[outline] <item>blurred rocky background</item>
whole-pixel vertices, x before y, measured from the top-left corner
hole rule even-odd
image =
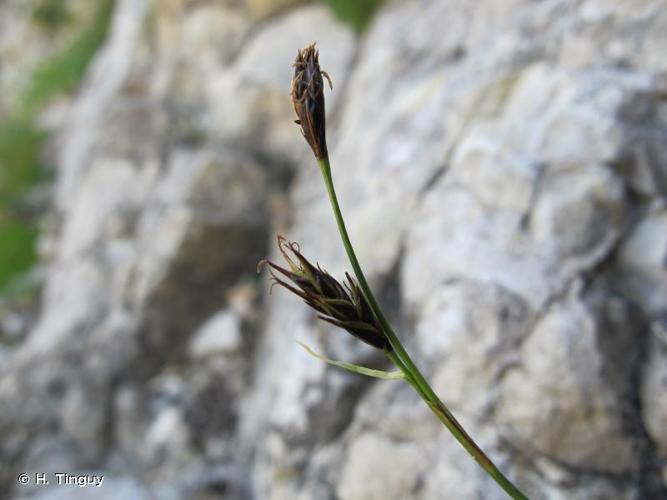
[[[299,241],[305,254],[338,276],[348,269],[318,172],[296,125],[288,96],[292,62],[298,48],[316,40],[335,89],[327,95],[331,158],[344,212],[359,256],[407,345],[440,394],[489,454],[534,499],[667,499],[667,0],[424,0],[311,2],[282,0],[2,0],[0,8],[0,497],[22,499],[179,499],[362,500],[505,499],[404,383],[366,379],[310,359],[295,343],[299,339],[331,357],[383,367],[383,360],[347,335],[317,321],[300,301],[279,290],[269,297],[266,277],[255,274],[256,261],[274,253],[277,232]],[[102,488],[20,485],[20,473],[104,473]]]

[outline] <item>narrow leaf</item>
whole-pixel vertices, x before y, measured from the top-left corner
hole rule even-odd
[[[397,380],[404,379],[404,374],[400,371],[394,371],[390,372],[381,370],[377,370],[345,362],[333,360],[325,357],[315,352],[302,342],[296,341],[307,353],[321,361],[344,369],[355,373],[381,379],[390,380]]]

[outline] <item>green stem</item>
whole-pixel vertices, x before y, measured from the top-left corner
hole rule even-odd
[[[510,480],[505,477],[468,434],[446,406],[438,397],[414,363],[395,333],[372,292],[358,261],[349,237],[339,205],[333,182],[330,164],[328,159],[322,159],[317,161],[321,170],[338,228],[347,254],[362,291],[377,318],[393,349],[387,356],[396,366],[404,372],[407,381],[427,404],[432,411],[458,441],[488,474],[497,482],[510,497],[516,500],[528,500],[527,496],[522,493]]]

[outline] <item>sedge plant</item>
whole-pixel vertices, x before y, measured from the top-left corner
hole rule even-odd
[[[342,285],[318,265],[314,265],[306,259],[298,245],[278,235],[278,247],[285,260],[287,268],[265,259],[260,262],[259,268],[267,264],[275,284],[280,285],[300,297],[318,313],[318,317],[345,330],[358,339],[383,352],[398,370],[391,372],[376,370],[344,362],[331,360],[317,354],[306,346],[302,345],[310,354],[323,361],[357,373],[378,378],[405,380],[414,390],[453,436],[482,468],[513,499],[524,500],[528,498],[505,476],[475,442],[433,390],[402,344],[375,297],[361,268],[348,234],[335,191],[326,140],[324,80],[332,87],[329,75],[320,69],[318,52],[314,43],[299,51],[295,62],[291,93],[292,101],[302,133],[314,154],[322,176],[342,242],[357,280],[346,273],[346,280]]]

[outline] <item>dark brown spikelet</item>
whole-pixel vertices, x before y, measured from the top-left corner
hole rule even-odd
[[[314,43],[298,51],[294,66],[295,70],[291,88],[291,97],[297,117],[296,123],[300,125],[304,137],[312,149],[317,159],[326,159],[328,155],[326,140],[324,87],[323,76],[328,82],[331,89],[332,87],[331,81],[327,73],[321,70],[319,64],[319,55]]]
[[[300,252],[298,244],[287,241],[283,236],[278,236],[278,246],[289,268],[284,268],[266,259],[259,262],[258,271],[266,264],[270,266],[270,272],[275,284],[282,286],[303,299],[307,304],[318,312],[319,318],[346,330],[355,337],[378,349],[390,352],[392,349],[362,292],[356,282],[346,273],[346,281],[343,285],[319,267],[311,264]]]

